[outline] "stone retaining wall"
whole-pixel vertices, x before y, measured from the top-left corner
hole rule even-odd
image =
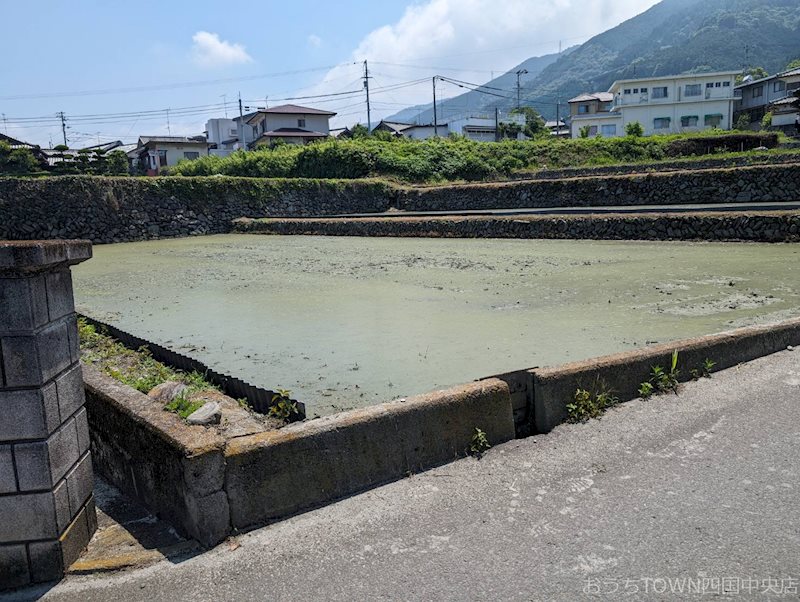
[[[603,216],[582,215],[530,216],[412,217],[406,218],[396,217],[343,219],[290,219],[236,220],[236,229],[240,232],[289,235],[356,236],[484,238],[634,240],[687,240],[777,242],[800,242],[800,211],[760,214],[746,213],[626,214]]]
[[[401,187],[378,181],[287,180],[217,177],[122,178],[71,176],[31,179],[0,178],[0,239],[22,239],[80,237],[107,243],[228,232],[233,218],[280,216],[293,217],[385,212],[392,207],[412,211],[456,211],[497,208],[550,207],[581,207],[613,205],[712,203],[758,201],[800,201],[800,164],[783,165],[625,176],[612,176],[417,188]]]

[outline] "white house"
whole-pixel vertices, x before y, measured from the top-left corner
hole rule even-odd
[[[795,92],[800,88],[800,67],[758,80],[748,80],[736,87],[740,97],[736,99],[734,120],[738,119],[740,115],[747,114],[750,120],[752,128],[757,129],[761,128],[761,120],[768,111],[773,112],[772,126],[793,133],[799,116],[798,111],[793,105]]]
[[[157,175],[163,167],[176,165],[180,160],[193,160],[208,155],[208,143],[204,136],[187,137],[183,136],[140,136],[135,150],[127,155],[134,156],[139,167],[148,175]]]
[[[260,109],[249,116],[245,123],[252,129],[248,132],[254,139],[250,146],[268,145],[280,140],[290,144],[305,144],[312,141],[324,139],[330,136],[329,120],[337,113],[311,108],[288,104],[266,109]]]
[[[642,125],[645,135],[695,132],[710,128],[731,129],[735,96],[734,83],[738,71],[690,74],[615,81],[606,93],[585,94],[570,100],[571,136],[578,139],[582,128],[588,128],[589,137],[600,136],[606,137],[624,136],[626,125],[637,122]]]

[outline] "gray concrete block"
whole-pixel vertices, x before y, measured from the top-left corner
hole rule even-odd
[[[67,528],[64,533],[59,539],[61,545],[63,562],[66,569],[77,560],[82,552],[88,544],[94,531],[90,529],[93,523],[90,519],[90,514],[93,515],[95,511],[93,499],[90,499],[86,506],[82,508],[78,515]]]
[[[51,489],[53,485],[52,472],[50,462],[49,446],[47,441],[39,441],[30,443],[18,444],[14,446],[14,450],[16,469],[19,476],[19,487],[21,491],[38,491]]]
[[[88,422],[88,415],[86,410],[83,407],[75,416],[75,420],[77,432],[79,453],[82,454],[89,450],[90,446],[90,434]]]
[[[75,467],[68,472],[65,478],[68,490],[70,514],[74,516],[76,515],[91,495],[94,483],[91,458],[90,454],[86,452]]]
[[[12,450],[10,445],[0,446],[0,494],[15,493],[17,489]]]
[[[0,581],[0,590],[16,588],[29,584],[31,580],[29,571],[27,554],[25,546],[20,544],[14,545],[0,545]]]
[[[47,294],[44,274],[38,274],[29,278],[29,283],[31,298],[32,311],[35,328],[39,328],[49,321],[49,316],[47,304]]]
[[[33,316],[31,293],[28,278],[1,278],[0,283],[0,332],[5,333],[23,331],[30,331],[35,328]]]
[[[73,418],[66,423],[46,440],[28,443],[15,444],[14,450],[20,489],[24,491],[31,491],[49,489],[60,480],[75,464],[80,457],[76,423]]]
[[[225,459],[221,450],[214,452],[210,452],[182,459],[185,486],[188,493],[200,497],[206,496],[223,489],[225,474]]]
[[[73,315],[71,318],[67,318],[67,332],[70,357],[70,361],[77,364],[80,358],[79,339],[77,324],[77,316]]]
[[[59,533],[63,533],[70,523],[73,518],[74,518],[70,511],[69,502],[69,492],[66,480],[62,480],[54,489],[52,493],[57,527]]]
[[[58,401],[55,384],[51,384],[39,390],[0,391],[0,441],[16,441],[30,439],[40,439],[48,437],[61,423],[59,415]]]
[[[32,336],[3,336],[0,340],[2,352],[4,379],[6,387],[19,387],[38,386],[43,384],[36,344],[36,338]]]
[[[79,364],[75,364],[73,367],[56,379],[55,384],[57,388],[59,409],[61,420],[65,421],[84,405],[85,399],[81,368]]]
[[[74,306],[72,280],[70,270],[67,268],[61,270],[50,272],[45,275],[49,319],[53,321],[74,312]]]
[[[32,581],[37,583],[57,580],[62,577],[64,570],[61,544],[57,539],[52,541],[36,542],[30,543],[28,547],[31,565],[31,575]]]
[[[38,334],[37,339],[38,352],[42,383],[49,381],[69,366],[72,362],[70,348],[70,341],[67,329],[67,323],[63,320],[47,326]]]
[[[187,520],[183,523],[189,534],[206,547],[212,547],[225,539],[230,531],[230,513],[227,495],[223,490],[201,498],[191,496],[186,497]]]
[[[53,493],[47,493],[23,494],[0,496],[0,541],[17,542],[57,538],[59,534],[57,523]]]

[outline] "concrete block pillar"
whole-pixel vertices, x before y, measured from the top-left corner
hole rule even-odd
[[[87,241],[0,241],[0,590],[60,578],[68,566],[75,561],[96,529],[96,516],[92,494],[93,476],[81,370],[70,266],[91,258],[91,244]]]

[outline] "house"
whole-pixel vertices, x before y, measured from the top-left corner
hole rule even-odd
[[[553,136],[566,137],[570,137],[570,132],[569,127],[564,119],[557,120],[559,121],[554,120],[545,122],[545,128],[548,129]]]
[[[148,175],[157,175],[163,167],[172,166],[185,159],[192,160],[208,155],[209,146],[205,136],[186,137],[182,136],[141,136],[138,141],[136,149],[129,156],[133,154],[135,165]]]
[[[800,89],[800,67],[757,80],[750,79],[735,87],[739,95],[735,104],[734,123],[738,120],[741,115],[746,114],[749,118],[752,129],[760,129],[762,119],[767,112],[773,112],[772,127],[783,130],[790,133],[794,133],[796,121],[799,115],[797,108],[793,106],[793,102],[796,98],[793,94]]]
[[[403,123],[399,122],[393,122],[382,120],[378,125],[373,128],[372,132],[381,131],[386,131],[398,138],[404,137],[404,132],[409,129],[414,127],[414,124]]]
[[[349,127],[341,127],[339,128],[334,128],[330,130],[330,137],[338,139],[347,139],[352,138],[353,134]]]
[[[569,101],[571,137],[578,138],[582,129],[587,128],[588,135],[605,137],[624,136],[626,125],[637,122],[642,125],[645,135],[695,132],[712,128],[731,129],[735,96],[734,83],[738,71],[677,75],[615,81],[606,93],[583,94]]]
[[[39,146],[16,139],[4,134],[0,133],[0,142],[4,142],[9,145],[9,146],[12,151],[18,149],[29,149],[43,168],[47,162],[47,158]]]
[[[311,108],[288,104],[270,108],[260,109],[249,116],[246,123],[251,129],[249,133],[254,138],[249,147],[273,144],[279,140],[289,144],[305,144],[330,137],[329,119],[337,113]]]
[[[252,127],[247,124],[247,120],[256,115],[256,111],[230,119],[226,118],[215,118],[207,120],[205,133],[209,144],[209,154],[221,156],[227,156],[236,150],[249,148],[258,136],[254,132]],[[244,141],[240,143],[240,135]]]

